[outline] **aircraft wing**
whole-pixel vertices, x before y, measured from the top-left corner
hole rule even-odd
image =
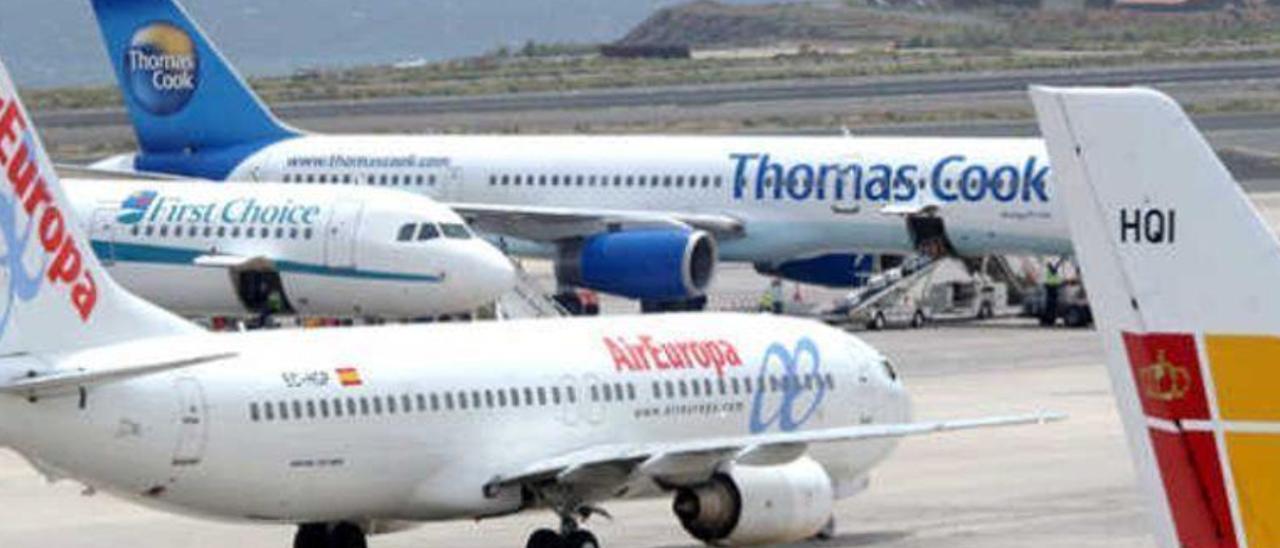
[[[0,359],[0,363],[6,371],[15,371],[23,369],[21,360],[29,360],[33,367],[27,368],[29,373],[6,379],[0,379],[0,394],[20,395],[29,397],[70,391],[83,387],[108,383],[166,371],[191,367],[234,357],[235,353],[225,352],[199,355],[161,362],[115,366],[91,370],[78,369],[56,370],[52,371],[37,369],[40,364],[30,357],[12,357]]]
[[[713,214],[657,213],[638,211],[580,208],[464,203],[448,203],[450,207],[480,231],[517,237],[528,240],[548,242],[603,232],[612,229],[658,228],[697,229],[707,231],[721,240],[739,237],[744,234],[744,226],[741,220],[725,215]]]
[[[881,438],[892,438],[978,428],[1048,423],[1064,419],[1064,414],[1040,413],[946,421],[930,421],[896,424],[864,425],[818,430],[708,439],[656,444],[621,444],[590,447],[532,464],[524,468],[494,477],[485,487],[486,493],[495,493],[504,487],[521,484],[550,482],[591,489],[621,485],[637,474],[659,479],[700,479],[709,477],[723,464],[730,462],[747,465],[783,465],[803,455],[810,445]]]

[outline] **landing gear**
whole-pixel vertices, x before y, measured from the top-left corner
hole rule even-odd
[[[599,540],[589,531],[582,529],[578,529],[563,535],[549,529],[540,529],[531,534],[525,548],[600,548]]]
[[[367,548],[366,535],[361,527],[352,523],[342,522],[340,523],[317,523],[300,525],[295,536],[294,548]]]
[[[691,312],[704,310],[707,305],[707,296],[701,296],[689,299],[672,301],[641,301],[641,309],[643,313]]]

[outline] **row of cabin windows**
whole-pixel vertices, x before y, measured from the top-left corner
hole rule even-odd
[[[477,390],[408,395],[366,396],[311,400],[295,400],[272,402],[255,402],[250,404],[250,419],[255,422],[263,421],[335,418],[377,415],[389,415],[476,409],[539,407],[577,403],[577,393],[573,387],[543,386],[518,388]],[[634,398],[634,386],[630,391]]]
[[[652,392],[654,400],[692,397],[740,395],[750,395],[756,391],[777,392],[797,392],[803,390],[835,390],[834,376],[828,373],[824,375],[813,374],[772,376],[755,378],[749,377],[721,377],[714,381],[710,378],[689,381],[681,380],[652,381]]]
[[[253,226],[243,227],[235,225],[231,226],[215,226],[163,225],[133,225],[130,230],[130,234],[134,236],[187,238],[229,238],[290,239],[300,239],[310,240],[315,236],[313,228],[283,227],[257,227]]]
[[[390,415],[475,409],[494,409],[576,404],[578,400],[577,390],[571,386],[533,387],[460,391],[379,396],[335,397],[330,399],[254,402],[249,405],[250,419],[255,422]],[[714,381],[709,379],[653,381],[652,387],[654,400],[679,398],[715,396],[717,388],[719,396],[749,395],[757,391],[773,392],[823,389],[830,390],[835,388],[834,378],[829,373],[825,375],[750,377],[722,377]],[[635,402],[638,397],[634,383],[619,383],[592,384],[588,389],[590,402]]]
[[[609,187],[627,187],[704,188],[720,188],[723,184],[723,176],[700,175],[655,175],[649,176],[641,175],[528,175],[493,174],[489,176],[489,186],[522,186]]]
[[[397,234],[397,241],[401,242],[418,241],[425,241],[437,238],[443,234],[446,238],[463,240],[470,239],[472,235],[465,225],[454,223],[442,223],[439,227],[430,223],[408,223],[401,226]]]
[[[437,176],[433,174],[426,175],[420,174],[414,175],[406,174],[402,175],[398,174],[369,175],[360,177],[349,174],[291,174],[287,173],[282,176],[282,182],[287,183],[322,184],[355,184],[362,179],[367,185],[390,186],[434,186],[437,182]]]

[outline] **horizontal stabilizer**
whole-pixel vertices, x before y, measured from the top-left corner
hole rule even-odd
[[[9,379],[0,380],[0,394],[10,394],[31,397],[66,392],[93,385],[99,385],[162,372],[201,365],[234,357],[236,353],[216,353],[156,363],[103,368],[90,371],[81,369],[69,370],[39,371],[33,368],[26,374]],[[14,371],[19,367],[14,362],[31,359],[26,357],[11,357],[0,359],[0,369]]]

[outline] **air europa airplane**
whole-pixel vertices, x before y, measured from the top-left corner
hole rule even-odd
[[[664,496],[673,498],[675,518],[696,538],[735,545],[803,539],[829,529],[834,501],[855,494],[901,436],[1045,420],[1047,416],[1018,416],[938,422],[911,421],[906,392],[885,357],[853,336],[817,323],[762,315],[682,315],[594,319],[558,319],[419,326],[210,334],[119,287],[96,257],[4,71],[0,66],[0,113],[15,120],[0,132],[0,235],[8,242],[0,333],[0,443],[19,452],[49,478],[68,478],[149,506],[223,519],[299,525],[294,546],[301,548],[362,548],[368,535],[427,520],[478,519],[537,509],[552,510],[560,527],[535,531],[526,544],[535,548],[576,548],[600,545],[580,523],[613,497]]]
[[[1030,139],[811,138],[635,136],[330,136],[305,133],[277,121],[174,0],[93,0],[94,5],[142,151],[102,161],[95,167],[113,170],[160,172],[219,180],[276,181],[301,184],[378,185],[426,194],[448,203],[481,230],[507,237],[512,250],[554,257],[561,285],[587,287],[642,300],[653,308],[683,308],[695,303],[711,282],[718,259],[755,263],[759,270],[813,283],[845,286],[864,278],[875,262],[863,252],[909,253],[924,244],[968,256],[1007,252],[1062,254],[1070,251],[1066,228],[1055,203],[1042,142]]]
[[[1157,539],[1162,547],[1280,547],[1280,401],[1275,397],[1280,388],[1280,302],[1274,283],[1280,276],[1280,242],[1176,102],[1158,92],[1144,89],[1033,89],[1032,95],[1069,214],[1070,228],[1106,353],[1108,369],[1142,487],[1147,493]]]
[[[175,182],[67,180],[63,184],[101,262],[124,287],[165,308],[190,316],[230,316],[271,313],[340,317],[416,318],[468,312],[493,300],[514,286],[514,269],[505,254],[472,234],[458,214],[427,198],[387,190],[230,183],[220,187]]]

